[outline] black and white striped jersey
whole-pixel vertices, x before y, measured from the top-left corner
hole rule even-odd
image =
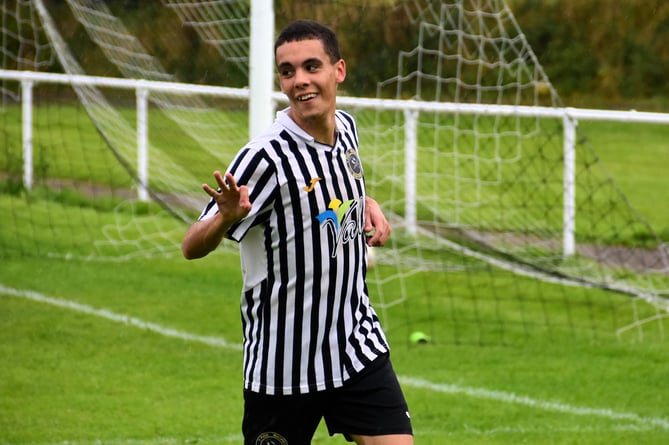
[[[250,214],[231,228],[226,236],[240,243],[243,280],[241,311],[244,340],[244,380],[246,389],[265,394],[287,394],[306,393],[339,387],[373,360],[388,351],[388,345],[376,314],[371,306],[365,282],[366,266],[366,249],[364,229],[365,184],[358,149],[358,135],[353,117],[342,111],[336,111],[337,136],[335,147],[321,144],[295,124],[284,109],[268,131],[253,140],[237,154],[229,168],[239,185],[248,185],[252,209]],[[199,219],[211,218],[219,210],[211,200]]]

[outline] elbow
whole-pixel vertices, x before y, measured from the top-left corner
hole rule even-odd
[[[183,257],[187,260],[191,260],[197,258],[191,252],[186,249],[182,247],[182,253]]]
[[[216,245],[210,246],[212,245],[194,243],[186,240],[182,241],[181,249],[183,257],[187,260],[192,260],[202,258],[208,255],[212,251],[216,248]]]
[[[183,257],[187,260],[191,260],[196,258],[196,257],[190,250],[187,246],[184,245],[183,244],[181,249]]]
[[[204,257],[214,250],[220,243],[222,239],[222,235],[212,234],[210,223],[198,222],[193,224],[184,237],[181,244],[181,249],[183,257],[188,260],[198,259]]]
[[[196,223],[191,226],[184,236],[181,242],[181,250],[183,257],[187,260],[191,260],[199,258],[204,255],[200,252],[202,249],[198,230],[195,230],[197,226]]]
[[[193,242],[193,238],[187,234],[182,241],[181,246],[181,250],[183,257],[187,260],[191,260],[199,258],[203,256],[202,252],[197,249],[197,244]]]
[[[187,243],[183,243],[181,248],[183,257],[187,260],[191,260],[201,258],[207,255],[210,251],[205,251],[194,249],[191,245]]]

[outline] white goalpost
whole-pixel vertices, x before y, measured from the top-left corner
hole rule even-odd
[[[611,181],[588,146],[578,140],[578,122],[588,120],[669,124],[667,114],[564,108],[505,1],[396,1],[396,10],[406,14],[416,30],[414,46],[396,55],[397,76],[377,83],[377,97],[340,96],[337,105],[356,114],[367,186],[396,227],[389,246],[375,252],[375,267],[369,272],[376,304],[390,329],[410,329],[411,324],[429,319],[442,337],[456,342],[469,337],[513,336],[530,322],[563,329],[600,330],[611,323],[619,333],[638,332],[654,321],[661,331],[669,309],[669,262],[664,244]],[[161,5],[220,55],[222,61],[249,75],[247,88],[187,84],[168,72],[103,1],[66,0],[73,17],[105,59],[122,77],[89,75],[80,54],[73,54],[61,30],[42,0],[18,0],[2,4],[3,64],[0,68],[4,148],[0,155],[1,209],[12,217],[0,240],[0,256],[39,255],[100,261],[121,261],[142,256],[176,255],[184,227],[204,205],[200,184],[209,178],[212,165],[222,168],[247,139],[270,124],[283,95],[274,90],[273,61],[274,18],[272,1],[161,1]],[[584,311],[607,314],[601,323],[594,314],[592,326],[575,326],[570,313]],[[444,280],[444,295],[423,295],[415,284],[422,281]],[[599,301],[585,293],[574,296],[563,288],[601,289],[617,296]],[[639,231],[648,234],[650,245],[620,247],[620,243]],[[23,233],[38,233],[55,241],[44,252],[38,237]],[[497,314],[494,323],[480,321],[487,312]],[[50,72],[56,59],[63,72]],[[23,191],[36,198],[23,200]]]
[[[249,110],[249,136],[256,136],[273,123],[275,109],[273,97],[274,83],[273,69],[268,69],[273,66],[274,54],[273,44],[274,38],[274,23],[273,0],[254,0],[251,5],[249,63],[249,87],[250,91]]]

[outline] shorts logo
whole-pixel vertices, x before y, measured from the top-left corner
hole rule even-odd
[[[273,432],[266,432],[257,437],[256,445],[288,445],[288,441],[284,437],[277,433]]]
[[[354,177],[354,178],[358,179],[362,178],[363,174],[361,161],[356,152],[356,150],[351,148],[346,153],[346,159],[348,168],[350,172]]]

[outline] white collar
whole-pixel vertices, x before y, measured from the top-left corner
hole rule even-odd
[[[316,141],[314,137],[299,126],[289,115],[290,108],[289,107],[276,112],[276,121],[293,133],[304,140],[308,143],[321,145],[332,148],[329,144],[326,144]],[[338,120],[335,118],[335,135],[339,132]],[[335,146],[337,141],[337,137],[335,137]]]

